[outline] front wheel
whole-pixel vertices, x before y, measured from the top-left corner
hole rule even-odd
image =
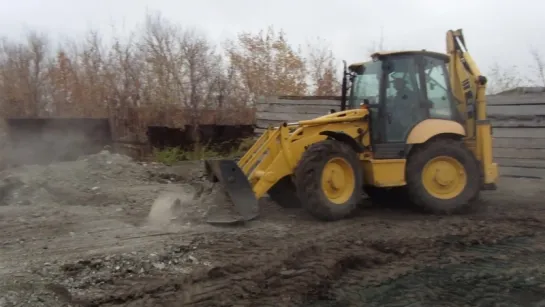
[[[302,205],[308,212],[319,219],[331,221],[344,218],[352,214],[357,208],[362,199],[361,189],[363,181],[363,175],[357,154],[348,144],[333,140],[325,140],[310,146],[304,153],[295,170],[295,183],[297,192]]]
[[[475,199],[477,199],[480,192],[480,172],[478,163],[471,151],[465,147],[464,142],[446,139],[431,142],[420,147],[415,148],[415,152],[411,154],[408,160],[406,170],[407,187],[410,199],[416,205],[428,211],[436,213],[453,213],[468,209]]]

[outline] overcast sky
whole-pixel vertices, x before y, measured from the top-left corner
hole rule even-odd
[[[231,37],[241,30],[257,31],[271,25],[285,30],[291,43],[302,44],[317,36],[330,41],[336,57],[350,62],[366,59],[368,47],[380,38],[381,27],[384,34],[384,47],[391,49],[424,49],[445,51],[445,32],[449,29],[463,28],[470,51],[484,72],[496,61],[506,65],[517,64],[523,68],[530,64],[528,49],[533,45],[540,49],[545,57],[545,1],[535,0],[391,0],[385,1],[345,0],[147,0],[0,0],[0,36],[19,37],[27,30],[37,30],[48,33],[51,38],[74,37],[90,29],[96,29],[105,34],[112,33],[112,24],[118,29],[132,30],[138,24],[142,23],[147,12],[159,12],[166,18],[183,26],[196,26],[208,34],[211,39],[218,41]]]

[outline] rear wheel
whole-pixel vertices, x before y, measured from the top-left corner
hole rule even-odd
[[[407,185],[409,196],[414,204],[434,213],[452,213],[461,211],[468,208],[477,197],[480,191],[480,171],[477,161],[470,150],[460,141],[444,139],[431,142],[415,149],[408,160],[406,170]]]
[[[295,184],[298,196],[303,207],[311,214],[319,219],[331,221],[345,218],[353,213],[362,199],[361,189],[363,180],[361,168],[357,154],[350,146],[341,142],[332,140],[327,140],[312,145],[306,150],[296,168],[295,173]]]

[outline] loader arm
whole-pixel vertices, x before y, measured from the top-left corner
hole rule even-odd
[[[285,124],[275,128],[271,127],[262,135],[238,162],[239,167],[247,177],[257,199],[261,198],[274,184],[284,177],[292,174],[307,146],[329,138],[334,134],[346,137],[342,140],[357,148],[363,142],[369,144],[368,136],[363,136],[360,121],[368,115],[368,111],[364,109],[353,109],[291,124]],[[362,140],[359,144],[355,141],[360,135]]]
[[[447,52],[450,58],[449,64],[450,85],[454,96],[458,102],[458,109],[463,119],[466,132],[465,142],[475,155],[480,162],[482,170],[482,174],[485,188],[494,189],[496,180],[498,176],[497,164],[492,162],[492,135],[491,124],[487,117],[487,109],[486,90],[487,78],[482,75],[478,67],[466,48],[465,41],[462,29],[447,31]]]
[[[228,200],[236,214],[210,214],[211,210],[209,208],[207,222],[213,224],[236,224],[240,222],[249,221],[258,216],[258,200],[267,193],[277,183],[293,174],[307,147],[327,139],[334,139],[352,147],[356,153],[363,153],[369,142],[369,135],[366,130],[367,124],[361,121],[366,121],[369,113],[366,108],[342,111],[309,120],[305,120],[294,123],[285,123],[277,127],[269,127],[256,141],[253,145],[238,162],[228,159],[217,159],[205,160],[205,173],[210,181],[219,183],[224,193],[214,194],[227,196],[222,201]]]

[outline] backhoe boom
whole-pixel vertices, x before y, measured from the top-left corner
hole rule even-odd
[[[492,160],[492,139],[491,124],[487,117],[486,102],[486,90],[487,78],[482,75],[478,67],[467,50],[462,30],[454,30],[447,31],[447,52],[450,58],[449,64],[450,81],[453,95],[459,103],[458,109],[464,120],[466,131],[466,136],[465,140],[466,144],[474,153],[481,165],[484,184],[485,188],[490,189],[495,189],[495,184],[498,174],[497,165]]]

